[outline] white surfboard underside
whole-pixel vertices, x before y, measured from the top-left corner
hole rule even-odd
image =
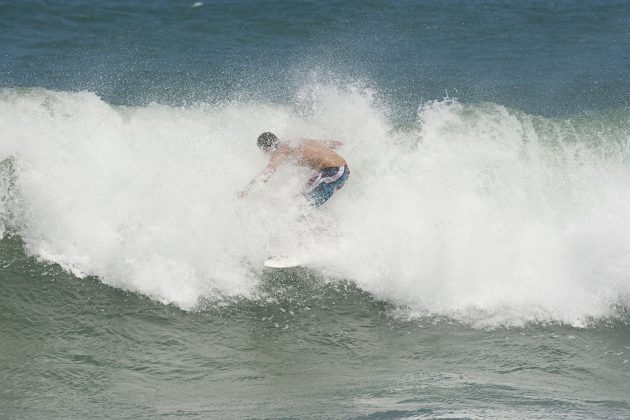
[[[276,257],[271,257],[267,259],[264,263],[264,267],[275,268],[289,268],[296,267],[302,265],[302,260],[295,256],[274,256]]]

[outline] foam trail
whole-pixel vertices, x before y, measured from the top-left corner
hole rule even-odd
[[[555,121],[511,111],[494,104],[463,105],[453,100],[430,102],[419,108],[417,125],[396,130],[386,109],[376,105],[373,91],[312,83],[303,87],[292,106],[240,102],[179,108],[155,105],[144,107],[113,107],[89,92],[72,93],[41,90],[4,90],[0,95],[0,159],[12,158],[17,195],[12,212],[20,221],[2,217],[19,231],[30,254],[58,263],[79,275],[96,275],[110,285],[136,291],[187,309],[194,308],[200,297],[251,296],[257,288],[261,263],[267,256],[297,248],[308,255],[310,264],[335,278],[348,278],[380,298],[407,305],[412,312],[441,314],[483,325],[549,320],[582,325],[590,319],[611,316],[614,304],[628,305],[630,293],[630,182],[627,141],[630,122],[627,114],[604,115],[572,120]],[[267,184],[241,200],[234,196],[267,161],[253,144],[260,131],[272,131],[285,138],[300,136],[340,139],[346,143],[341,152],[349,161],[352,174],[347,184],[321,211],[308,213],[308,223],[297,222],[306,210],[296,197],[309,171],[286,166]]]

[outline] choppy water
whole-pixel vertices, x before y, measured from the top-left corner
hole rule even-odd
[[[109,1],[0,3],[0,367],[2,417],[565,417],[627,417],[630,413],[630,317],[630,126],[629,91],[630,4],[623,2],[580,3],[414,2],[157,2],[137,4]],[[258,134],[269,129],[286,138],[298,136],[340,139],[353,176],[322,210],[311,211],[295,198],[309,172],[289,166],[244,200],[234,196],[266,162],[253,143]],[[261,269],[266,256],[289,252],[303,254],[307,267],[276,272]]]

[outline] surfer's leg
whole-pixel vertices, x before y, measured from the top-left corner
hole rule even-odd
[[[305,195],[310,205],[314,207],[319,207],[325,203],[333,194],[335,190],[340,189],[345,183],[349,175],[349,170],[346,164],[346,167],[334,168],[328,168],[323,171],[316,177],[312,177],[307,186],[311,188],[306,190]]]
[[[309,193],[306,194],[306,197],[310,205],[314,207],[319,207],[327,201],[332,195],[335,189],[335,187],[330,184],[322,183]]]

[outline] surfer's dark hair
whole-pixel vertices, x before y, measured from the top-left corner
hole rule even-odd
[[[259,148],[266,152],[275,149],[279,140],[277,136],[270,132],[264,132],[257,138],[257,144]]]

